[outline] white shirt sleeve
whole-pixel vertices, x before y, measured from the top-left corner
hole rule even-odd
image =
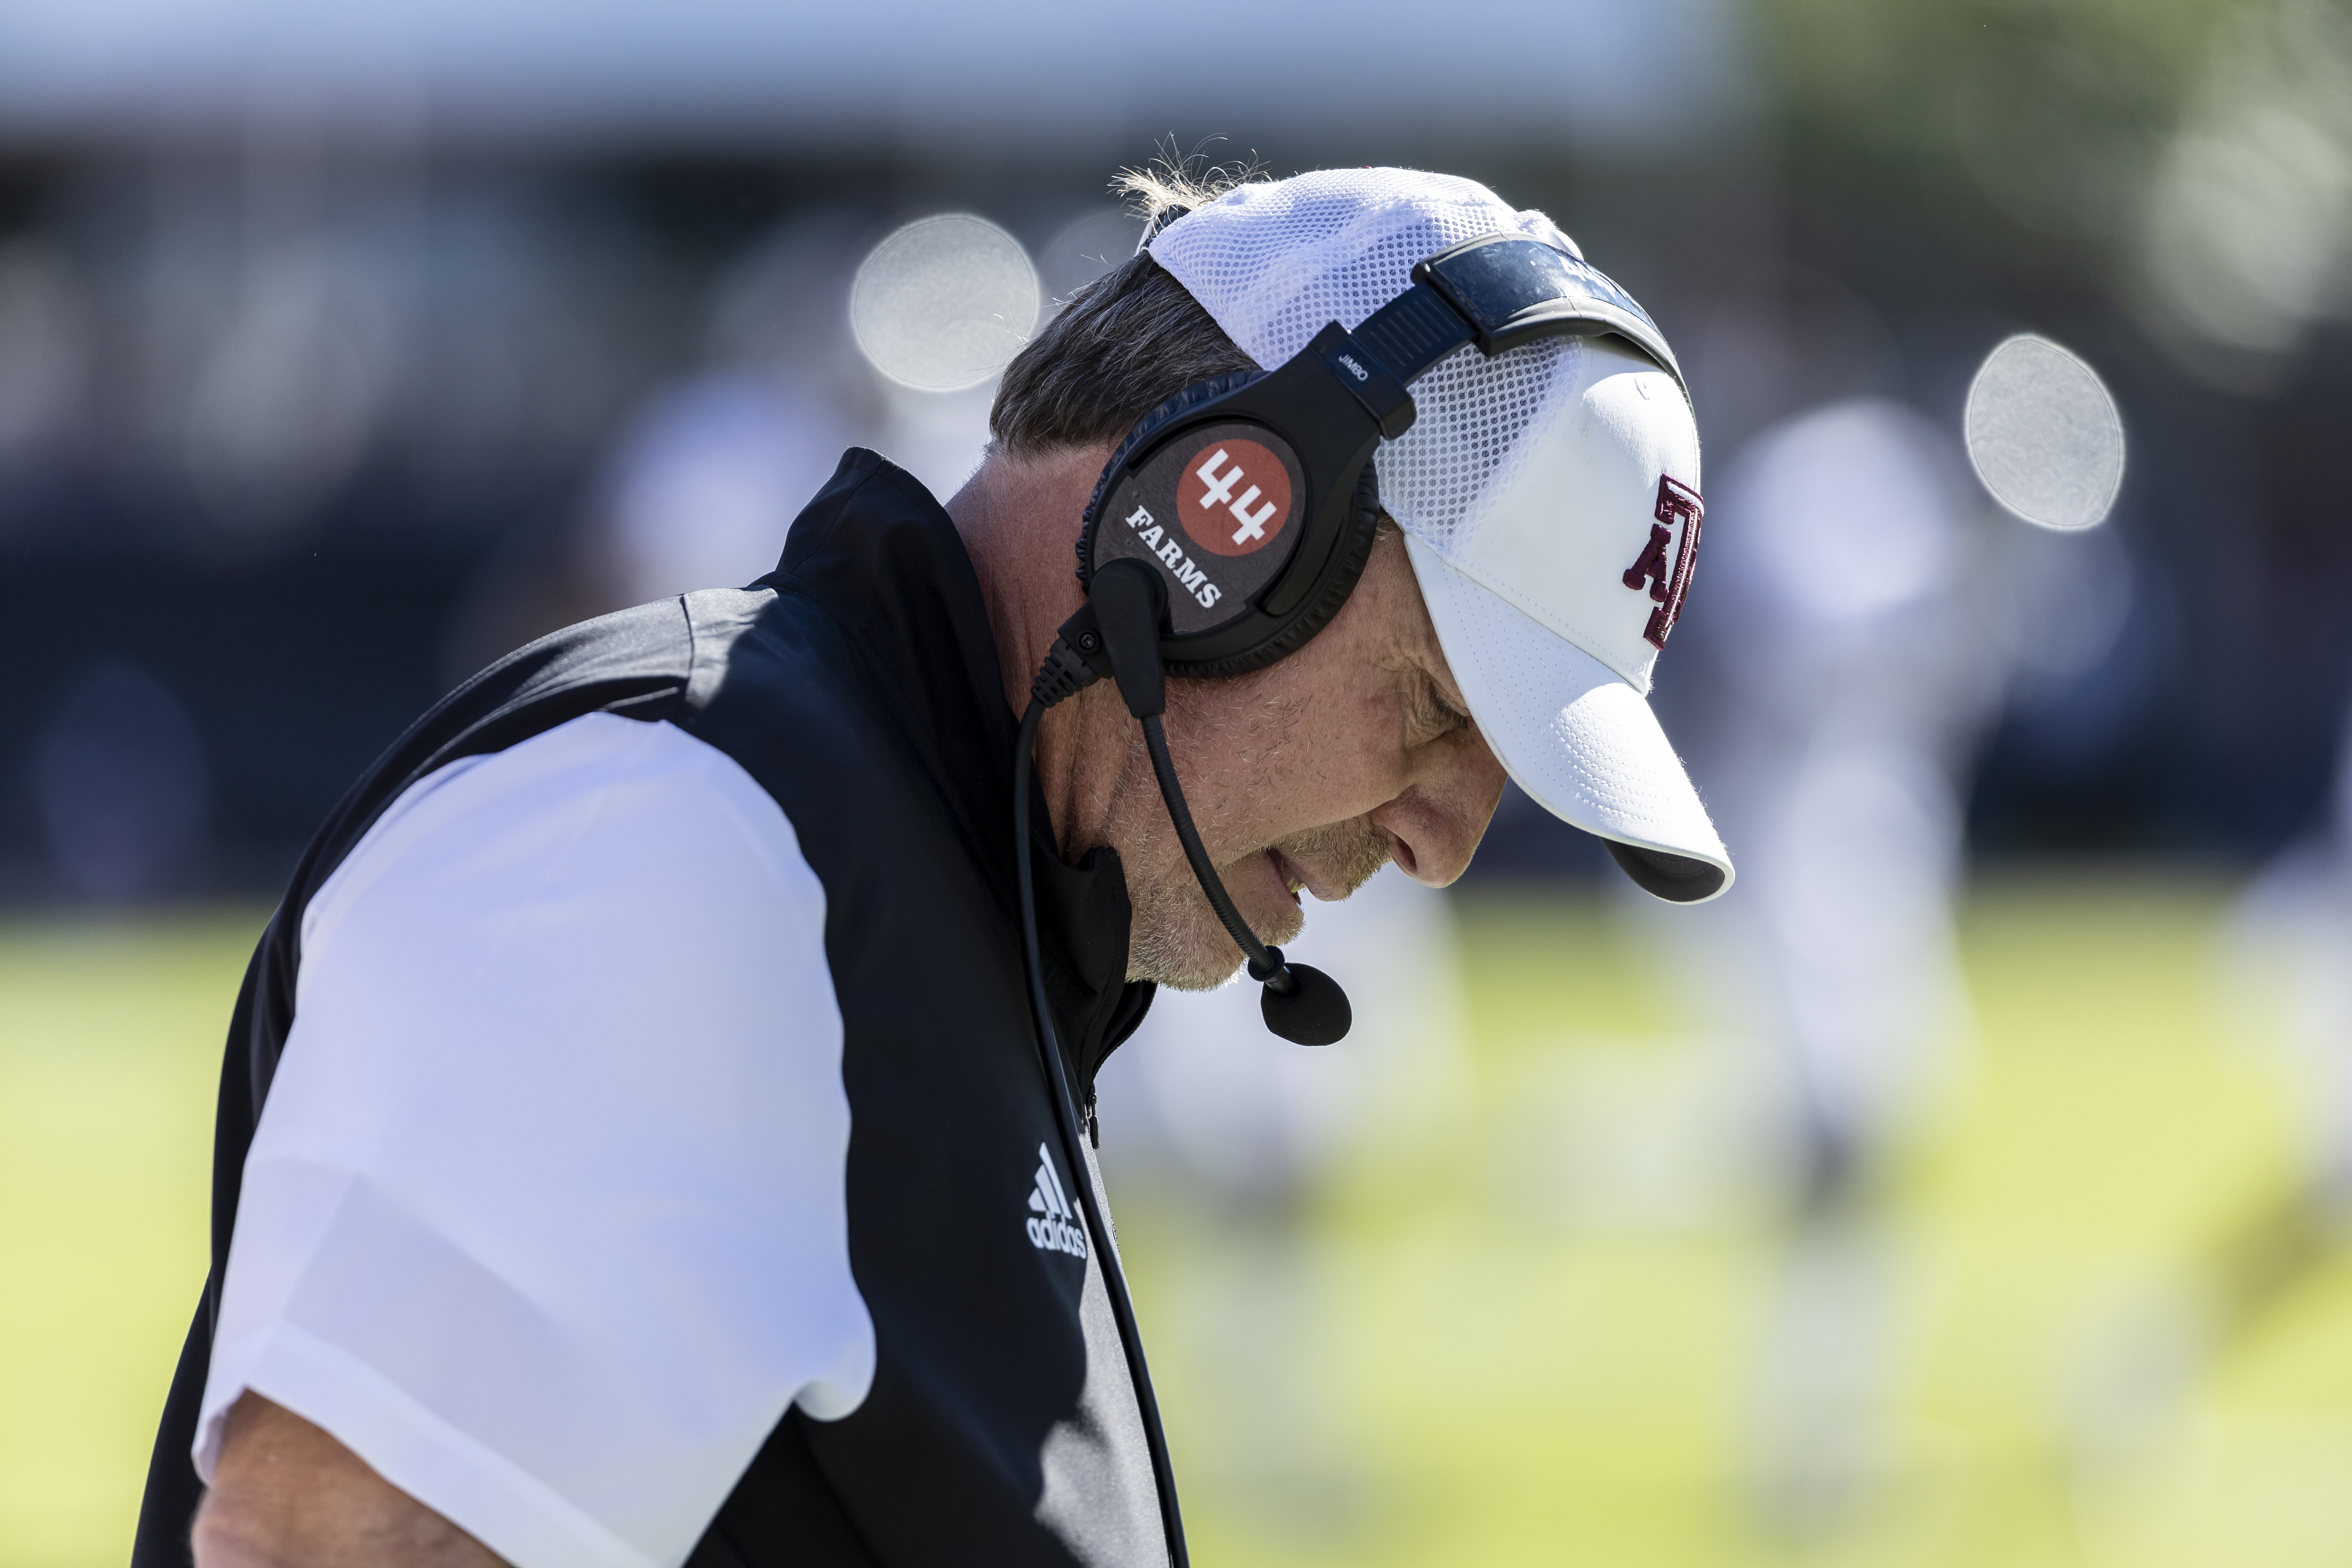
[[[499,753],[453,763],[404,793],[318,892],[304,913],[295,1022],[248,1154],[194,1458],[209,1480],[226,1409],[248,1388],[321,1426],[387,1479],[521,1568],[681,1563],[787,1406],[837,1419],[862,1403],[875,1372],[874,1330],[849,1269],[844,1180],[851,1121],[841,1073],[842,1026],[824,947],[824,895],[779,805],[731,758],[671,725],[597,714],[580,718]]]

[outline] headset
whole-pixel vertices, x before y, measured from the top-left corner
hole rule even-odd
[[[1265,668],[1301,647],[1336,617],[1368,564],[1381,510],[1371,458],[1381,441],[1402,437],[1417,417],[1410,385],[1455,350],[1473,343],[1488,358],[1545,337],[1614,335],[1688,386],[1662,333],[1632,296],[1579,257],[1523,234],[1488,234],[1452,247],[1416,264],[1405,290],[1350,331],[1332,321],[1276,370],[1235,372],[1191,385],[1150,412],[1114,451],[1085,510],[1076,557],[1087,603],[1063,625],[1034,681],[1016,742],[1013,788],[1015,852],[1027,974],[1051,1100],[1091,1237],[1107,1237],[1081,1148],[1081,1122],[1042,980],[1030,849],[1030,781],[1035,736],[1045,710],[1108,677],[1142,729],[1162,798],[1195,879],[1262,989],[1261,1012],[1271,1032],[1305,1046],[1336,1043],[1352,1023],[1346,994],[1327,975],[1260,942],[1241,918],[1202,847],[1162,731],[1166,677],[1226,678]],[[1173,1568],[1189,1563],[1170,1464],[1123,1272],[1107,1259],[1102,1270],[1142,1411]]]

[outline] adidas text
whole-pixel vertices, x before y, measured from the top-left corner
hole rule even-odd
[[[1027,1205],[1034,1213],[1025,1222],[1026,1232],[1034,1247],[1045,1250],[1055,1250],[1082,1259],[1089,1256],[1085,1230],[1072,1222],[1075,1217],[1045,1144],[1038,1146],[1039,1163]]]

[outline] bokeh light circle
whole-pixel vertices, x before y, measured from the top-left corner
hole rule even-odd
[[[971,214],[950,214],[921,219],[899,228],[876,246],[859,268],[850,292],[850,323],[860,350],[881,374],[908,387],[942,392],[971,387],[997,374],[1026,341],[1038,318],[1039,287],[1036,272],[1020,243],[999,226]]]
[[[2125,438],[2119,413],[2106,387],[2090,366],[2060,345],[2039,336],[2020,333],[1997,345],[1979,369],[1968,394],[1964,421],[1966,449],[1979,479],[1998,501],[2025,521],[2051,529],[2074,530],[2094,526],[2109,515],[2120,486],[2125,464]]]

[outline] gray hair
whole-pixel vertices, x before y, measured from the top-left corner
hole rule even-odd
[[[1146,252],[1139,252],[1074,294],[1066,307],[1016,354],[1005,370],[989,420],[994,446],[1013,457],[1033,458],[1116,442],[1163,401],[1194,383],[1225,373],[1257,368],[1189,292]],[[1112,184],[1146,220],[1148,234],[1257,174],[1253,170],[1212,168],[1196,174],[1171,160],[1154,168],[1124,171]]]

